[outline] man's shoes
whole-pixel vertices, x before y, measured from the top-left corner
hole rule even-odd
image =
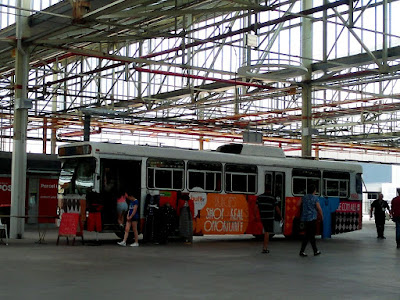
[[[132,247],[139,247],[139,243],[133,243],[129,246]]]
[[[307,257],[308,256],[305,252],[301,252],[300,251],[299,256],[303,257]]]
[[[120,241],[122,242],[117,242],[118,245],[122,246],[126,246],[126,242],[124,241]]]
[[[321,254],[321,251],[317,250],[318,251],[314,252],[314,256],[317,256]]]
[[[264,249],[263,248],[262,253],[268,253],[271,252],[267,249]]]
[[[382,239],[386,239],[386,237],[384,236],[379,236],[376,238]]]

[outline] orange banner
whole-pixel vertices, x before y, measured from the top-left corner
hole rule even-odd
[[[190,196],[193,200],[195,204],[194,229],[195,234],[241,234],[245,233],[248,225],[249,217],[248,204],[245,195],[235,194],[209,194],[201,193],[201,195],[197,195],[197,193],[191,193]]]

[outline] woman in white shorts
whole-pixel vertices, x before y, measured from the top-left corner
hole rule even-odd
[[[118,222],[119,225],[123,230],[124,226],[124,217],[128,209],[128,205],[126,201],[127,197],[128,196],[126,192],[122,194],[121,195],[117,200],[117,204]]]

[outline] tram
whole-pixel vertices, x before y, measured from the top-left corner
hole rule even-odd
[[[306,192],[306,187],[311,184],[315,185],[324,216],[319,233],[324,237],[361,229],[362,225],[362,167],[355,163],[324,161],[286,157],[281,148],[250,144],[225,144],[214,151],[208,150],[195,150],[167,147],[159,147],[88,142],[78,142],[59,147],[58,156],[62,163],[58,187],[59,212],[76,212],[80,214],[82,222],[88,222],[91,215],[97,214],[98,231],[121,233],[117,223],[116,201],[120,194],[127,192],[139,200],[140,212],[140,229],[145,239],[153,239],[159,236],[179,235],[182,231],[182,209],[190,210],[189,217],[185,224],[194,235],[225,234],[242,234],[263,235],[263,229],[257,204],[257,195],[264,194],[279,200],[283,220],[275,222],[274,233],[291,236],[299,232],[297,221],[298,212],[297,203]]]

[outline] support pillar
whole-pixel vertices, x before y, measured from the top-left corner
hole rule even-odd
[[[43,148],[42,146],[42,153],[45,154],[47,153],[47,131],[48,127],[47,118],[44,118],[43,121],[43,129],[42,144]]]
[[[84,117],[84,141],[89,141],[90,139],[90,128],[91,116],[87,114],[85,114]]]
[[[312,102],[311,83],[310,85],[311,77],[312,49],[313,43],[312,20],[306,17],[302,17],[302,24],[301,31],[302,62],[303,66],[308,69],[308,74],[304,76],[303,80],[302,89],[302,157],[307,158],[311,158],[312,156],[312,113]],[[302,0],[303,10],[311,9],[313,5],[313,0]]]
[[[12,165],[11,204],[10,233],[10,238],[22,238],[24,233],[25,215],[26,181],[27,157],[26,150],[28,111],[32,104],[28,97],[27,89],[28,81],[28,73],[29,59],[28,48],[22,45],[22,40],[29,32],[29,28],[27,20],[29,13],[26,9],[30,9],[30,0],[17,0],[17,7],[23,9],[17,9],[16,30],[17,40],[17,44],[15,64],[15,85],[14,120],[13,127],[14,131],[13,142]]]
[[[51,154],[56,154],[56,146],[57,138],[56,134],[57,128],[57,120],[54,116],[51,120]],[[54,115],[57,111],[58,97],[56,92],[52,97],[52,111]],[[53,65],[53,69],[57,72],[54,72],[53,76],[53,80],[56,82],[59,78],[59,64],[57,60]],[[57,88],[55,84],[54,86],[56,88]]]
[[[311,100],[311,84],[302,84],[302,97],[303,101],[302,106],[302,157],[307,158],[312,157],[312,131]]]
[[[51,138],[51,154],[56,154],[56,144],[57,138],[56,127],[57,123],[54,117],[52,120]]]

